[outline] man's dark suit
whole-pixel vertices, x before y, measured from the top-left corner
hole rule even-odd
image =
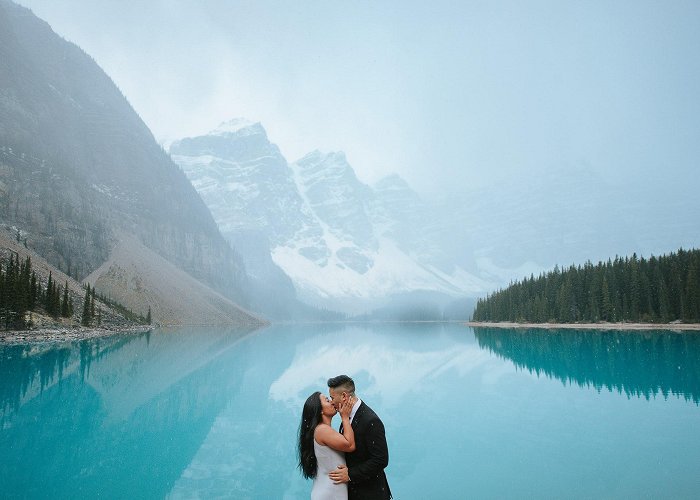
[[[346,453],[346,461],[348,468],[350,480],[348,484],[348,500],[386,500],[392,498],[387,479],[384,470],[388,463],[389,458],[384,426],[381,420],[371,408],[362,402],[352,420],[352,425],[355,436],[356,450],[351,453]]]

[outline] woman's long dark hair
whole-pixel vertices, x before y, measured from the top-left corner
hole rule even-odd
[[[321,402],[319,397],[322,392],[316,391],[307,398],[303,408],[301,421],[299,429],[299,441],[298,445],[299,461],[298,465],[305,479],[315,478],[317,471],[317,462],[314,450],[314,430],[321,421],[321,415],[322,409]]]

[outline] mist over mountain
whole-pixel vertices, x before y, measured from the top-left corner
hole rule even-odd
[[[233,301],[245,304],[248,281],[241,259],[221,235],[208,209],[189,181],[156,142],[149,130],[115,85],[93,60],[78,47],[55,34],[48,25],[26,9],[6,0],[0,0],[0,194],[0,223],[17,230],[28,245],[58,268],[81,280],[108,260],[122,232],[133,236],[167,263],[171,263]]]
[[[393,318],[402,307],[468,311],[470,301],[513,280],[553,267],[629,254],[658,254],[700,244],[700,211],[693,182],[640,168],[638,173],[615,183],[588,167],[531,170],[509,166],[509,178],[492,184],[481,182],[478,189],[461,180],[438,199],[423,199],[400,175],[390,175],[371,185],[358,177],[359,166],[351,165],[343,152],[312,151],[291,164],[259,124],[234,119],[210,133],[173,142],[168,156],[110,78],[81,49],[57,36],[47,24],[12,2],[0,0],[0,222],[14,231],[50,263],[81,280],[87,278],[136,307],[148,305],[148,294],[134,297],[135,286],[109,281],[105,277],[146,275],[155,279],[171,264],[232,302],[212,315],[225,318],[234,302],[279,319],[315,315],[305,305],[362,314],[380,308]],[[161,311],[175,311],[181,302],[176,300]],[[148,285],[163,294],[162,282]]]
[[[272,261],[265,264],[267,271],[274,268],[290,278],[300,299],[310,304],[352,313],[368,311],[422,292],[443,304],[465,296],[475,296],[489,289],[492,285],[466,272],[452,262],[427,236],[428,214],[418,195],[397,175],[389,176],[372,187],[360,181],[342,152],[312,152],[290,165],[275,145],[271,144],[262,125],[238,119],[222,125],[205,136],[183,139],[172,144],[170,152],[174,161],[180,165],[211,210],[223,234],[232,241],[241,241],[241,235],[255,233],[268,242],[267,251]],[[239,246],[247,265],[257,254],[243,251]]]
[[[559,265],[582,264],[589,260],[593,262],[636,253],[644,256],[659,255],[700,245],[700,206],[697,202],[692,183],[683,185],[678,179],[660,177],[651,179],[646,176],[632,177],[623,183],[608,182],[584,166],[551,172],[536,176],[523,173],[508,180],[477,190],[467,188],[464,195],[441,200],[435,204],[436,238],[440,238],[440,247],[461,266],[483,277],[505,285],[511,280],[519,279]]]
[[[302,299],[310,303],[356,313],[381,308],[373,317],[404,318],[402,309],[431,310],[427,315],[433,317],[451,300],[468,312],[474,298],[557,265],[580,264],[635,253],[643,255],[659,254],[698,244],[700,209],[689,189],[679,189],[677,180],[651,182],[645,178],[632,178],[623,185],[610,183],[583,166],[536,175],[525,172],[481,189],[464,185],[463,193],[424,201],[399,175],[391,175],[371,186],[358,179],[343,153],[313,151],[294,163],[288,163],[277,146],[270,142],[262,125],[238,119],[221,125],[209,134],[175,142],[169,151],[202,196],[225,235],[232,241],[241,241],[241,233],[254,233],[267,242],[271,259],[265,265],[288,276]],[[243,252],[248,259],[264,250],[261,244],[254,254]]]

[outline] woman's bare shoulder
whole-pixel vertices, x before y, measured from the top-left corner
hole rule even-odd
[[[335,432],[333,428],[329,425],[324,423],[319,423],[316,428],[314,432],[314,437],[317,443],[321,444],[325,444],[325,437]]]

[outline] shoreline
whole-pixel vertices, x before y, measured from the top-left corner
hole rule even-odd
[[[471,321],[466,323],[467,326],[474,327],[516,329],[581,329],[639,331],[657,330],[680,331],[700,331],[700,323],[527,323],[505,322],[473,322]]]
[[[39,328],[32,330],[16,330],[0,331],[0,345],[47,343],[54,343],[71,342],[99,338],[109,337],[113,335],[143,333],[153,329],[155,326],[147,325],[132,325],[128,326],[119,326],[107,328],[74,327],[52,328]]]

